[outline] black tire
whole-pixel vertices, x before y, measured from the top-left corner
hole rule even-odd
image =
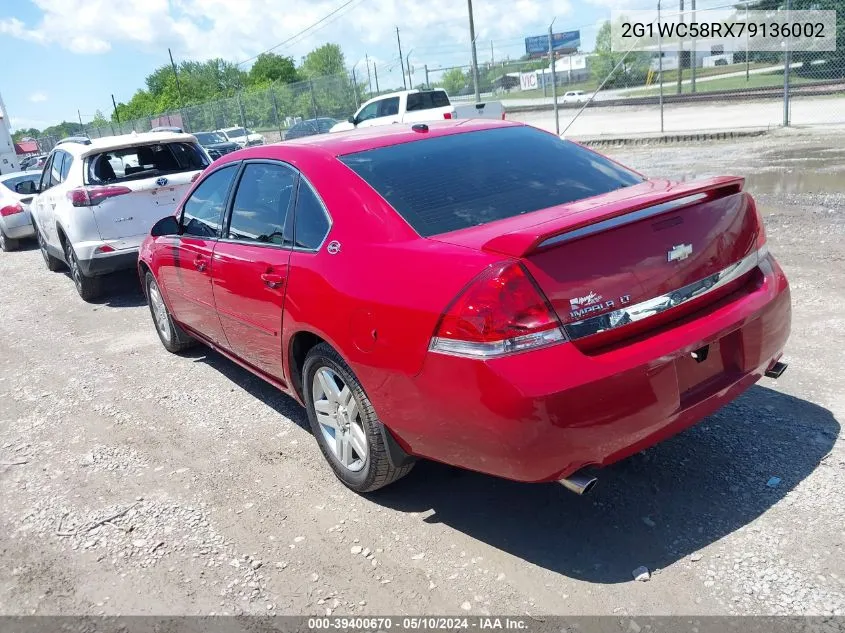
[[[7,237],[4,232],[0,228],[0,250],[7,252],[13,251],[17,249],[19,244],[18,240]]]
[[[414,465],[413,461],[401,467],[395,467],[390,460],[383,433],[386,432],[363,388],[351,370],[342,358],[332,347],[325,343],[321,343],[310,350],[305,359],[303,371],[303,390],[309,422],[313,433],[325,458],[340,481],[353,491],[360,493],[365,493],[373,491],[395,482],[410,472]],[[367,444],[367,455],[360,470],[353,472],[344,466],[329,446],[318,419],[314,401],[314,383],[317,372],[325,367],[339,377],[352,392],[363,429]]]
[[[66,259],[71,277],[80,296],[84,301],[89,302],[99,297],[102,291],[102,287],[101,278],[86,276],[82,271],[78,259],[70,241],[66,238],[63,240]]]
[[[174,322],[164,301],[153,274],[147,271],[144,282],[144,291],[156,331],[163,346],[171,353],[178,353],[196,345],[197,341]],[[157,309],[163,310],[162,319],[157,318]],[[160,309],[157,305],[160,300]]]
[[[53,256],[48,252],[46,242],[41,232],[35,222],[33,220],[33,226],[35,230],[38,244],[47,269],[52,272],[57,272],[62,270],[65,266],[61,260]]]

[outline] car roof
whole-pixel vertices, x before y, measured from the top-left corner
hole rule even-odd
[[[262,147],[273,152],[273,148],[287,149],[298,147],[305,149],[311,149],[336,156],[343,155],[431,138],[491,129],[525,126],[522,123],[492,119],[467,119],[458,121],[450,121],[409,124],[396,124],[385,126],[361,127],[354,130],[298,138],[285,141],[284,145],[272,144],[240,151],[241,157],[246,158],[241,152],[260,153]],[[428,132],[416,132],[413,127],[426,124]]]
[[[246,128],[242,126],[235,126],[231,127],[221,128],[217,130],[214,131],[220,132],[224,132],[243,129],[246,130]]]
[[[85,157],[108,150],[147,144],[170,142],[197,142],[193,134],[169,132],[145,132],[111,136],[92,139],[90,144],[69,143],[61,145],[61,149],[76,156]]]

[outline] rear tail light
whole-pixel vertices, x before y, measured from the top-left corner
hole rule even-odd
[[[445,119],[449,120],[453,118],[453,113],[449,112],[444,112],[443,115],[444,119]]]
[[[547,300],[520,263],[510,262],[492,266],[473,281],[453,302],[442,317],[429,347],[432,352],[476,358],[489,358],[551,345],[566,340],[560,324]]]
[[[502,120],[506,120],[506,115],[505,111],[503,111],[501,117]]]
[[[767,240],[765,229],[762,216],[753,198],[750,194],[746,194],[747,196],[748,203],[752,208],[755,216],[757,227],[757,233],[756,246],[759,251],[765,247]]]
[[[20,213],[24,211],[23,207],[20,204],[17,203],[0,208],[0,216],[6,217]]]
[[[71,202],[74,207],[87,207],[96,206],[106,199],[127,194],[133,192],[130,188],[123,186],[108,185],[104,186],[92,186],[75,188],[67,192],[67,197]]]

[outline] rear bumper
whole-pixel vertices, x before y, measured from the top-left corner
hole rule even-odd
[[[15,239],[22,239],[31,237],[35,235],[35,231],[32,223],[31,216],[28,210],[8,216],[2,218],[2,228],[4,233],[8,238]]]
[[[87,276],[99,276],[123,270],[136,268],[138,260],[139,248],[146,234],[111,240],[101,240],[78,243],[73,244],[82,272]],[[104,248],[109,252],[102,252]]]
[[[485,361],[429,353],[419,376],[390,379],[373,395],[376,408],[403,448],[414,454],[485,473],[528,482],[557,480],[589,465],[605,466],[653,445],[690,426],[732,401],[758,380],[781,354],[789,334],[791,318],[790,294],[787,281],[776,261],[768,255],[754,272],[751,289],[731,301],[721,303],[670,328],[606,352],[587,355],[568,342],[532,352]],[[710,344],[709,360],[699,364],[690,357],[692,352]]]

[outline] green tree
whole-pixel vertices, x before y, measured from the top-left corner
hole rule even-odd
[[[453,95],[457,94],[465,88],[467,84],[466,77],[463,71],[458,68],[453,68],[444,73],[441,79],[441,84],[448,94]]]
[[[42,135],[41,131],[36,128],[27,128],[25,129],[21,129],[15,132],[12,136],[14,142],[19,142],[25,138],[37,138]]]
[[[345,73],[346,69],[345,57],[339,45],[331,43],[328,43],[313,50],[306,57],[301,67],[302,74],[308,78],[313,78],[322,76],[337,75]]]
[[[632,52],[626,53],[612,50],[611,43],[611,23],[607,20],[600,28],[596,37],[595,52],[590,61],[591,67],[591,73],[598,84],[602,83],[611,74],[604,88],[642,83],[648,73],[650,61],[650,55],[646,52]],[[619,65],[624,56],[625,61]]]
[[[96,128],[104,128],[109,126],[109,122],[104,116],[101,110],[98,109],[95,113],[93,120],[91,121],[89,125]]]
[[[262,53],[258,57],[251,68],[248,74],[248,81],[252,86],[263,85],[275,82],[288,83],[296,82],[299,78],[298,73],[292,58],[274,54],[275,53]]]

